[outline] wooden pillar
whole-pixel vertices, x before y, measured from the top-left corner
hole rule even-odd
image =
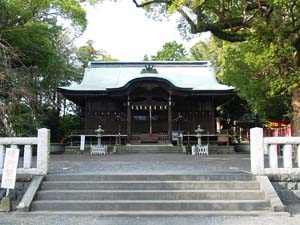
[[[211,97],[210,102],[211,100],[211,116],[212,124],[212,128],[211,132],[214,134],[216,133],[215,124],[216,124],[215,120],[216,122],[215,117],[215,110],[214,97]]]
[[[172,143],[172,105],[171,96],[169,96],[168,111],[168,133],[169,143]]]
[[[128,97],[127,106],[127,143],[130,144],[131,140],[130,142],[131,138],[131,110],[130,97]]]

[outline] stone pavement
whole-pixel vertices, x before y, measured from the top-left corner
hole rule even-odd
[[[63,173],[88,173],[111,174],[187,174],[244,173],[249,173],[250,169],[250,156],[246,154],[224,155],[194,156],[182,154],[121,154],[102,156],[96,155],[92,156],[88,155],[74,154],[70,155],[65,154],[61,155],[51,155],[50,174]],[[285,224],[289,225],[300,224],[300,205],[293,205],[288,206],[291,213],[291,217],[285,216],[268,215],[254,216],[161,216],[148,216],[140,217],[130,216],[126,217],[122,216],[113,217],[105,216],[88,216],[48,215],[47,217],[39,215],[16,215],[14,213],[0,213],[0,225],[77,225],[95,225],[99,224],[112,225],[135,225],[139,224],[152,225],[195,225],[199,224],[212,225],[218,225],[222,224],[229,225],[239,224],[252,225],[280,225]]]
[[[293,213],[290,217],[286,216],[273,216],[269,215],[261,216],[159,216],[129,217],[123,217],[87,216],[72,216],[60,215],[52,216],[54,215],[40,216],[23,216],[13,215],[13,213],[0,213],[0,225],[296,225],[300,224],[300,205],[290,206]]]
[[[118,154],[102,156],[100,155],[92,155],[71,154],[73,155],[64,154],[62,155],[51,155],[50,173],[88,173],[111,174],[126,174],[130,173],[135,174],[198,174],[221,173],[231,173],[242,172],[249,173],[250,169],[250,156],[246,154],[209,155],[207,156],[195,156],[183,154]]]

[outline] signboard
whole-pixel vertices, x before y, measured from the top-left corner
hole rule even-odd
[[[85,135],[80,135],[80,150],[82,150],[83,151],[85,147]]]
[[[18,164],[19,156],[19,149],[11,148],[7,148],[6,151],[4,164],[3,173],[2,177],[1,188],[10,189],[14,189],[15,185],[17,168]]]
[[[173,131],[172,134],[172,141],[178,141],[180,137],[181,139],[183,136],[182,132],[178,131]]]
[[[268,120],[267,122],[266,120],[265,127],[268,128],[282,128],[286,127],[290,125],[290,122],[289,121],[273,120]]]

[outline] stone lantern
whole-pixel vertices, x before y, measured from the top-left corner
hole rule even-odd
[[[198,146],[202,145],[201,144],[201,135],[202,137],[201,133],[205,130],[201,129],[200,125],[199,124],[196,130],[195,129],[197,140],[198,138]]]
[[[97,139],[97,145],[100,146],[101,146],[101,139],[103,135],[104,130],[102,128],[100,124],[98,127],[99,128],[95,130],[96,135]]]

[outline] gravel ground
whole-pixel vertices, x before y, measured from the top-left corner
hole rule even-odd
[[[250,155],[213,155],[197,157],[183,154],[132,154],[99,156],[95,156],[75,154],[69,155],[63,154],[61,155],[51,155],[50,174],[65,173],[87,173],[110,174],[186,174],[233,173],[241,173],[239,172],[249,173],[250,169]],[[247,225],[295,225],[300,224],[300,205],[289,205],[288,209],[292,216],[272,216],[268,215],[262,216],[168,216],[159,216],[129,217],[119,216],[115,217],[101,216],[74,216],[58,215],[56,216],[50,215],[46,217],[39,215],[18,215],[14,213],[0,213],[0,225],[95,225],[99,224],[112,225],[134,225],[138,224],[153,225],[194,225],[198,224],[213,225],[223,224],[228,225],[240,224]]]

